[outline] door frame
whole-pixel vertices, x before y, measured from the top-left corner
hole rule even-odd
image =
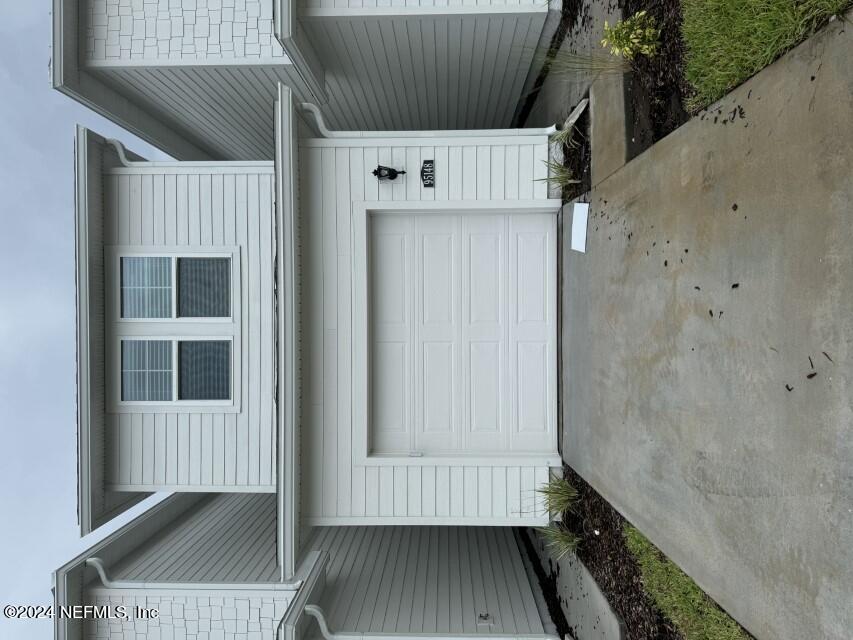
[[[515,465],[556,467],[562,465],[558,447],[558,419],[554,425],[551,451],[543,453],[522,453],[503,452],[492,455],[485,453],[431,456],[410,456],[391,454],[377,454],[371,451],[370,402],[371,366],[370,362],[369,241],[369,219],[371,215],[392,214],[493,214],[497,213],[530,214],[551,214],[556,217],[562,207],[562,201],[558,199],[535,200],[405,201],[362,201],[352,203],[352,302],[353,336],[352,368],[353,434],[352,451],[354,464],[360,466],[420,466],[424,464],[447,466],[463,464],[473,466]],[[559,380],[558,361],[555,344],[553,359],[555,381]],[[552,400],[556,410],[558,388]],[[559,236],[554,240],[559,244]]]

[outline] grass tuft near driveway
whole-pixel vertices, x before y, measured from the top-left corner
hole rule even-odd
[[[833,15],[839,15],[853,4],[853,0],[683,0],[683,16],[682,33],[687,51],[686,55],[685,76],[696,92],[688,107],[695,109],[707,106],[772,62],[778,57],[816,31]]]
[[[625,522],[623,533],[629,551],[639,566],[644,589],[664,616],[672,622],[685,640],[746,640],[751,638],[736,621],[716,605],[680,568],[667,558],[634,527]]]

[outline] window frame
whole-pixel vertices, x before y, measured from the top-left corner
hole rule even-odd
[[[107,363],[106,388],[107,410],[114,413],[239,413],[241,409],[242,373],[242,336],[241,332],[242,306],[240,247],[214,246],[209,247],[187,246],[166,247],[110,246],[105,248],[106,276],[105,280],[106,339]],[[178,317],[177,262],[179,258],[203,258],[207,257],[230,258],[230,316],[211,318]],[[172,401],[128,401],[121,398],[121,344],[123,340],[163,340],[172,342]],[[167,257],[171,259],[172,305],[171,318],[121,318],[121,259],[125,257]],[[201,341],[205,340],[230,341],[230,400],[178,400],[179,357],[177,344],[182,341]]]

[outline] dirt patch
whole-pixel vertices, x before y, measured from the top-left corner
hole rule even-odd
[[[622,533],[625,520],[619,513],[577,474],[568,467],[564,467],[565,476],[578,491],[578,498],[575,512],[565,515],[564,524],[583,539],[576,553],[591,574],[615,611],[625,622],[628,640],[683,640],[679,632],[665,619],[646,594],[642,586],[640,570],[627,547]]]
[[[629,17],[639,11],[644,10],[654,17],[661,31],[660,46],[657,54],[650,58],[641,55],[632,63],[633,71],[626,76],[626,93],[628,157],[633,158],[686,122],[690,118],[684,106],[691,90],[684,78],[684,45],[681,35],[682,12],[680,0],[619,0],[624,17]]]

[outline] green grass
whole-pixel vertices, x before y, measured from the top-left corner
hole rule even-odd
[[[627,546],[639,565],[645,590],[660,610],[677,628],[686,640],[747,640],[751,637],[727,614],[697,586],[695,582],[651,544],[637,529],[626,523],[623,530]]]
[[[683,19],[682,32],[686,47],[685,77],[697,92],[688,105],[693,110],[707,106],[775,60],[779,56],[812,34],[832,16],[841,14],[845,9],[853,6],[853,0],[683,0]]]

